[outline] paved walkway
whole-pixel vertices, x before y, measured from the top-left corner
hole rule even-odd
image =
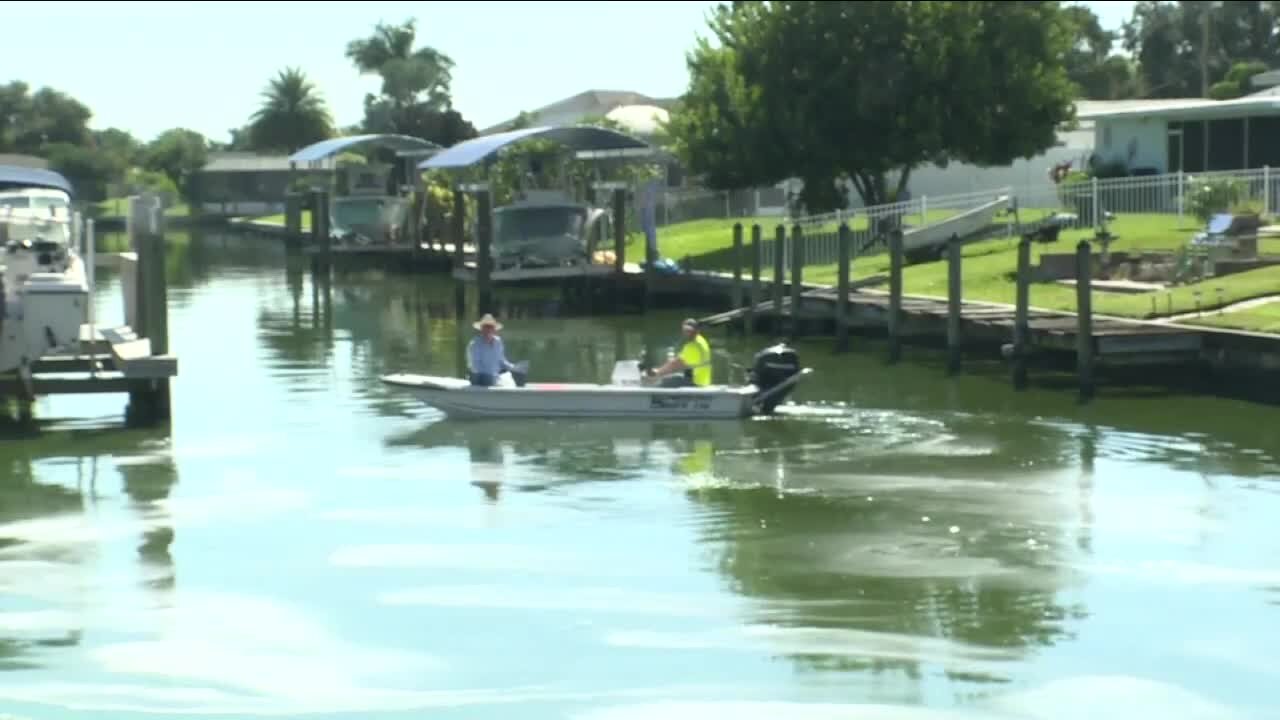
[[[1196,319],[1206,316],[1216,315],[1238,311],[1280,302],[1280,295],[1271,295],[1233,303],[1219,308],[1197,312],[1184,313],[1160,318],[1153,318],[1154,322],[1171,323]]]

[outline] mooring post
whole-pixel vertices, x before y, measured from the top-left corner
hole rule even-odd
[[[296,192],[290,191],[285,195],[285,243],[287,248],[295,248],[300,245],[303,237],[301,220],[304,203],[304,199],[302,195]]]
[[[405,231],[410,248],[411,263],[415,266],[419,263],[422,246],[422,218],[425,196],[423,192],[415,186],[410,197],[410,209],[406,224]]]
[[[1081,399],[1087,399],[1093,396],[1094,389],[1093,367],[1094,363],[1094,342],[1092,324],[1091,285],[1091,246],[1089,240],[1082,240],[1077,244],[1076,259],[1077,316],[1077,367]]]
[[[962,244],[958,235],[953,234],[948,243],[948,321],[947,325],[948,369],[949,374],[956,374],[961,368],[962,274]]]
[[[312,189],[311,198],[311,226],[314,248],[327,266],[330,261],[331,245],[329,194],[328,190],[323,188]]]
[[[761,280],[763,249],[762,228],[759,224],[753,224],[751,235],[751,279],[744,328],[747,333],[753,333],[755,329],[755,321],[756,307],[761,301]]]
[[[455,316],[460,319],[464,317],[466,304],[466,293],[465,280],[458,276],[465,271],[466,209],[466,191],[460,186],[456,186],[452,191],[451,236],[454,247],[452,270],[455,275],[454,283],[455,295]]]
[[[846,223],[842,222],[838,229],[838,243],[837,292],[835,312],[836,334],[836,350],[841,352],[849,350],[849,299],[852,256],[851,251],[852,238],[850,229]]]
[[[651,306],[654,284],[655,267],[659,259],[656,235],[656,227],[653,227],[655,236],[653,245],[651,247],[646,234],[645,241],[645,261],[643,283],[643,292],[642,305],[643,311],[647,313]]]
[[[791,271],[791,333],[793,338],[800,334],[800,317],[804,252],[803,232],[799,223],[792,226]]]
[[[131,197],[130,202],[130,243],[137,255],[135,298],[139,326],[133,329],[138,338],[149,340],[152,356],[168,354],[167,281],[165,275],[165,253],[163,215],[158,199],[151,197]],[[170,380],[166,377],[135,381],[131,383],[128,415],[144,423],[170,420]]]
[[[782,321],[782,306],[784,294],[785,275],[786,229],[784,225],[778,225],[775,230],[774,261],[774,271],[772,295],[773,299],[774,322],[779,325]]]
[[[738,222],[733,225],[732,234],[732,265],[731,307],[736,310],[742,307],[744,294],[743,281],[743,224]]]
[[[900,331],[903,283],[902,279],[903,261],[903,237],[900,231],[894,231],[889,236],[890,266],[889,280],[890,290],[887,324],[889,363],[897,363],[901,357]]]
[[[477,206],[477,229],[478,233],[477,250],[477,297],[479,314],[493,313],[491,280],[492,264],[491,250],[492,236],[491,191],[487,186],[476,190]]]
[[[616,279],[614,285],[614,312],[620,311],[622,305],[625,291],[626,241],[626,191],[624,187],[614,187],[613,192],[613,222],[615,253],[615,267]]]
[[[1017,259],[1016,299],[1013,347],[1013,383],[1016,390],[1026,389],[1027,381],[1027,368],[1029,352],[1029,292],[1031,276],[1030,265],[1031,237],[1023,236],[1018,245]]]

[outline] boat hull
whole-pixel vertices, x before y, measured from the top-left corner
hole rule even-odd
[[[721,419],[744,418],[754,413],[755,386],[695,388],[665,388],[645,386],[556,383],[530,383],[523,387],[472,387],[467,381],[454,378],[405,374],[383,376],[384,383],[408,393],[452,418],[467,419],[502,417],[557,418]]]

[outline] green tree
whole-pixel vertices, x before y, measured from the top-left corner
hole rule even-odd
[[[1263,63],[1256,61],[1235,63],[1228,72],[1224,80],[1214,84],[1210,88],[1210,97],[1217,100],[1224,100],[1238,98],[1256,91],[1251,85],[1251,78],[1256,75],[1267,71],[1268,67]]]
[[[248,129],[250,149],[258,151],[285,151],[291,153],[304,146],[333,136],[332,117],[317,89],[299,68],[286,68],[270,81],[262,93],[263,103],[253,115]]]
[[[1066,55],[1065,60],[1068,76],[1078,87],[1079,96],[1089,99],[1104,100],[1135,97],[1138,93],[1136,66],[1128,59],[1111,52],[1120,33],[1104,30],[1097,16],[1088,6],[1074,5],[1064,9],[1067,21],[1072,25],[1076,41]]]
[[[0,152],[13,152],[17,150],[17,138],[30,115],[30,107],[31,103],[28,86],[20,81],[13,81],[0,86]]]
[[[363,74],[378,74],[382,79],[382,95],[400,105],[422,102],[425,93],[425,101],[437,110],[451,107],[450,84],[454,63],[447,55],[431,47],[425,47],[414,50],[416,35],[416,20],[409,19],[398,25],[377,24],[371,37],[350,41],[345,54]]]
[[[207,141],[200,133],[184,128],[175,128],[166,131],[148,144],[144,151],[144,165],[146,169],[162,172],[172,180],[184,198],[190,199],[193,186],[191,182],[193,175],[206,164],[208,153]]]
[[[95,202],[107,199],[111,185],[124,175],[127,168],[122,158],[108,151],[91,147],[60,142],[43,145],[40,153],[49,162],[50,168],[64,175],[75,190],[77,201]]]
[[[12,82],[0,87],[0,150],[28,154],[39,154],[45,145],[55,143],[83,146],[89,145],[91,136],[88,127],[91,111],[82,103],[67,94],[47,87],[32,93],[24,82]]]
[[[1138,61],[1144,96],[1157,98],[1202,97],[1202,89],[1226,77],[1232,67],[1238,63],[1256,61],[1267,67],[1276,67],[1280,62],[1280,42],[1277,37],[1277,29],[1280,25],[1280,3],[1255,0],[1234,0],[1215,6],[1207,2],[1157,2],[1145,0],[1135,5],[1132,17],[1123,27],[1124,45]]]
[[[1057,129],[1072,118],[1074,88],[1061,61],[1070,48],[1072,27],[1057,2],[827,2],[743,3],[719,7],[710,22],[721,48],[702,42],[689,59],[691,83],[683,108],[671,122],[671,132],[688,166],[718,189],[775,183],[793,176],[805,180],[802,201],[811,213],[832,210],[845,202],[837,181],[847,177],[867,205],[882,204],[900,197],[915,166],[958,161],[981,165],[1002,165],[1043,152],[1055,143]]]
[[[411,18],[397,25],[378,23],[371,36],[351,41],[346,50],[346,56],[362,74],[377,74],[382,80],[380,95],[367,95],[364,101],[364,132],[405,134],[429,140],[445,146],[476,136],[476,129],[452,108],[451,87],[453,59],[432,47],[414,48],[416,37],[416,22]]]
[[[95,147],[120,159],[126,168],[136,165],[141,163],[143,145],[127,131],[116,128],[108,128],[104,130],[92,132],[93,143]]]

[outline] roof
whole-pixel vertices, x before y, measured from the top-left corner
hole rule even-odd
[[[46,169],[50,166],[46,159],[39,157],[30,155],[22,154],[0,153],[0,165],[11,166],[16,166]]]
[[[533,122],[540,125],[562,125],[575,124],[588,117],[604,116],[616,108],[631,105],[652,105],[669,110],[675,103],[675,99],[665,98],[656,98],[632,91],[608,90],[588,90],[529,112]],[[515,117],[483,130],[482,135],[507,130],[516,119]]]
[[[1230,100],[1190,99],[1174,99],[1111,101],[1106,106],[1091,110],[1081,107],[1077,117],[1087,120],[1156,117],[1181,120],[1227,118],[1270,113],[1280,113],[1280,95],[1255,95]]]
[[[620,124],[627,131],[640,135],[652,136],[658,131],[663,123],[669,122],[670,114],[666,109],[652,104],[640,104],[619,106],[608,112],[605,117]]]
[[[1271,70],[1266,72],[1260,73],[1251,77],[1251,84],[1255,87],[1264,87],[1280,85],[1280,70]]]
[[[362,135],[333,138],[315,143],[299,150],[289,157],[290,162],[312,162],[324,159],[361,145],[373,144],[394,150],[398,156],[413,156],[428,151],[440,151],[441,146],[426,140],[410,136],[394,134],[368,134]]]
[[[27,187],[39,187],[61,190],[74,197],[74,191],[70,183],[62,174],[49,170],[29,167],[9,165],[0,165],[0,188]]]
[[[228,152],[224,153],[211,153],[207,162],[200,170],[205,173],[230,172],[256,172],[289,171],[293,163],[287,155],[271,156],[242,152]],[[334,162],[331,158],[314,162],[324,169],[331,168]]]
[[[417,166],[421,169],[458,168],[471,166],[491,157],[507,146],[523,140],[539,138],[559,142],[578,152],[598,153],[604,151],[648,151],[652,148],[643,141],[629,135],[602,127],[576,125],[556,127],[534,127],[481,136],[455,145],[424,161]]]

